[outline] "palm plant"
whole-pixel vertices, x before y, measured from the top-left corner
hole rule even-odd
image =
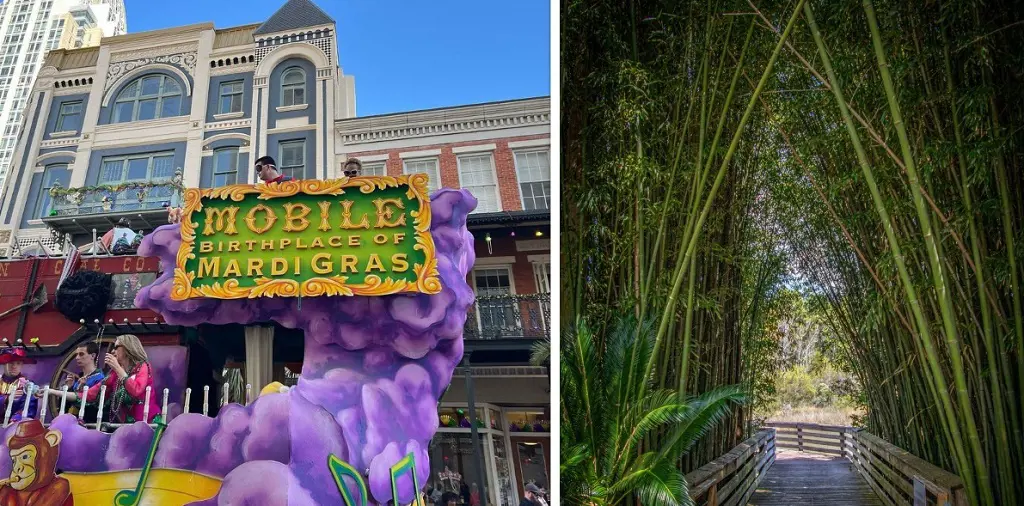
[[[651,321],[639,323],[633,316],[619,316],[608,336],[598,336],[585,324],[565,330],[561,342],[561,471],[562,499],[566,504],[597,505],[625,503],[635,498],[645,506],[692,505],[680,463],[681,458],[703,434],[732,411],[734,405],[744,401],[744,395],[738,387],[720,388],[691,399],[684,399],[671,389],[659,388],[655,376],[646,372],[658,357],[654,354],[655,332]],[[655,445],[649,444],[655,437],[661,441]]]

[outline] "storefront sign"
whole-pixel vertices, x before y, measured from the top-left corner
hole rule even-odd
[[[179,300],[200,297],[224,299],[353,295],[379,296],[405,292],[435,294],[441,290],[430,226],[431,219],[426,175],[420,174],[394,177],[363,177],[332,180],[308,180],[256,185],[235,185],[211,189],[187,189],[181,227],[182,244],[177,254],[172,299]]]

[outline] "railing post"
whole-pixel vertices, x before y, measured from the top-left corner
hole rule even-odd
[[[718,506],[717,491],[717,482],[710,487],[708,491],[707,502],[707,506]]]
[[[802,425],[798,424],[796,427],[797,430],[798,448],[799,451],[802,452],[804,451],[803,444],[803,438],[802,440],[803,435],[802,433],[803,429]]]

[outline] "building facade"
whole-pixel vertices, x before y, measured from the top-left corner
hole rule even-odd
[[[476,262],[468,281],[478,297],[464,328],[465,348],[464,367],[457,369],[451,385],[441,401],[439,433],[431,445],[432,484],[451,490],[452,480],[466,482],[472,490],[482,480],[487,487],[491,505],[512,506],[518,504],[524,484],[531,482],[548,489],[550,472],[550,398],[548,369],[529,365],[529,351],[534,342],[550,336],[550,194],[550,101],[549,97],[337,120],[335,130],[339,167],[347,158],[359,158],[367,175],[396,175],[422,172],[428,174],[432,187],[468,188],[479,201],[467,224],[476,241]],[[474,409],[478,426],[474,432],[468,413]],[[479,464],[474,460],[477,450],[482,455]]]
[[[468,280],[478,297],[465,325],[465,356],[439,409],[441,428],[433,444],[430,483],[448,489],[458,482],[484,484],[491,505],[517,505],[524,484],[532,481],[547,489],[551,473],[548,368],[530,365],[530,346],[550,335],[550,98],[545,97],[362,117],[356,116],[355,81],[340,68],[335,22],[309,0],[289,0],[264,23],[223,29],[204,24],[103,38],[99,46],[50,51],[27,100],[27,112],[0,207],[0,283],[8,272],[57,271],[58,259],[34,269],[24,265],[30,256],[63,257],[73,248],[93,243],[123,217],[130,220],[132,229],[148,232],[167,222],[169,208],[179,204],[181,187],[207,187],[256,182],[253,161],[269,153],[286,174],[305,179],[340,177],[342,165],[352,157],[362,160],[365,175],[428,174],[431,188],[466,188],[480,201],[467,223],[476,240],[476,265]],[[231,383],[232,400],[250,384],[256,390],[272,381],[295,382],[303,366],[303,335],[279,326],[219,326],[186,329],[160,328],[151,338],[166,346],[169,333],[178,333],[188,350],[188,382],[177,387],[202,389],[204,381]],[[155,277],[155,263],[91,249],[85,261],[99,270],[112,269],[117,317],[132,309],[135,292]],[[38,353],[57,360],[90,334],[71,324],[63,334],[44,336]],[[12,321],[7,335],[27,339],[49,309],[45,306],[37,312],[25,312],[25,325]],[[0,312],[32,294],[2,293]],[[39,283],[30,278],[22,285],[34,287]],[[4,262],[20,266],[4,270]]]
[[[126,16],[123,0],[8,0],[0,4],[0,122],[0,185],[2,185],[11,166],[13,153],[23,121],[23,113],[29,100],[34,81],[48,51],[60,48],[72,48],[98,45],[102,37],[127,33]]]

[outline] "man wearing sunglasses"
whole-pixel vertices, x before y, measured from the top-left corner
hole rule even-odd
[[[343,168],[343,176],[351,178],[360,176],[362,170],[361,161],[356,158],[351,158],[344,163]]]
[[[277,183],[294,180],[291,176],[284,175],[277,169],[275,160],[270,156],[264,156],[256,160],[255,165],[255,169],[258,177],[265,183]]]

